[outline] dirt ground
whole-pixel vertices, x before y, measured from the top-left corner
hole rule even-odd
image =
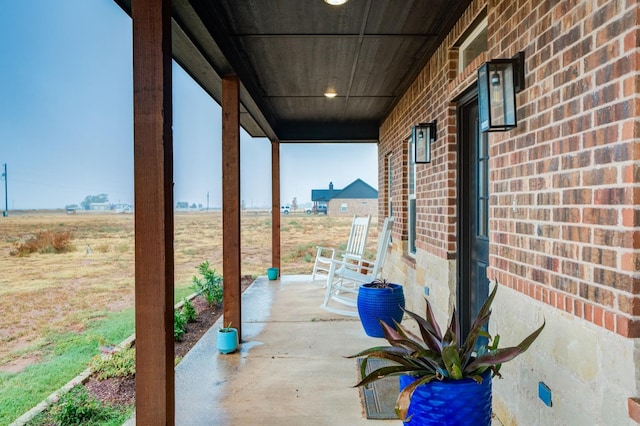
[[[175,342],[174,349],[174,355],[176,358],[185,356],[188,352],[212,326],[222,314],[222,306],[209,306],[205,299],[199,296],[191,300],[198,313],[196,321],[187,324],[186,332],[180,341]],[[90,394],[105,403],[123,405],[128,405],[135,404],[135,375],[122,378],[114,378],[98,381],[95,377],[91,377],[85,385]],[[242,277],[241,284],[242,293],[252,284],[253,278],[249,275]]]
[[[132,308],[134,297],[134,215],[116,214],[88,214],[67,215],[63,213],[18,212],[0,222],[0,354],[0,372],[19,374],[29,365],[37,364],[53,345],[48,336],[73,331],[82,333],[87,325],[99,316]],[[352,218],[320,215],[290,214],[282,217],[281,232],[281,273],[286,274],[311,273],[317,245],[338,247],[347,241]],[[222,276],[222,218],[219,212],[176,213],[175,220],[175,269],[174,286],[179,289],[190,287],[199,265],[206,259]],[[242,275],[263,276],[271,265],[271,216],[266,214],[246,214],[242,215]],[[74,250],[62,253],[41,252],[23,256],[11,256],[16,246],[42,231],[71,233]],[[372,229],[370,239],[374,253],[376,229]]]

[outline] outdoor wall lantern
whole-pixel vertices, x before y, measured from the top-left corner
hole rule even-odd
[[[414,155],[415,163],[431,163],[431,143],[435,141],[437,132],[436,123],[436,119],[432,122],[428,123],[421,123],[412,127],[412,136],[414,143],[414,148],[415,150]]]
[[[483,64],[478,70],[478,96],[480,128],[481,132],[506,131],[517,127],[516,99],[515,95],[524,89],[524,52],[520,52],[510,59],[494,59]]]

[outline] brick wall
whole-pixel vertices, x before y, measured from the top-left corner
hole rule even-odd
[[[364,216],[368,215],[375,216],[378,211],[378,199],[341,199],[333,198],[327,205],[327,214],[331,216],[354,216],[352,215]],[[347,203],[347,208],[346,212],[342,212],[342,205]]]
[[[394,241],[407,239],[407,139],[412,125],[437,119],[439,129],[430,164],[417,165],[417,248],[444,259],[456,257],[456,122],[455,99],[475,82],[477,67],[489,58],[510,57],[520,50],[525,52],[526,89],[517,96],[519,124],[513,131],[490,134],[490,226],[491,232],[490,278],[553,307],[627,337],[640,337],[640,303],[638,209],[640,171],[638,167],[640,127],[638,120],[640,101],[639,11],[636,0],[567,1],[478,0],[473,3],[380,127],[379,166],[379,218],[387,214],[386,156],[393,153]],[[486,7],[489,49],[458,75],[456,43]]]
[[[517,129],[504,134],[491,136],[492,228],[491,254],[492,276],[500,282],[543,302],[627,337],[640,337],[640,298],[640,283],[634,276],[637,272],[637,228],[635,195],[638,190],[637,163],[638,113],[638,5],[630,1],[562,1],[558,2],[503,2],[488,10],[491,56],[508,56],[519,50],[525,51],[527,88],[517,98],[521,119]]]

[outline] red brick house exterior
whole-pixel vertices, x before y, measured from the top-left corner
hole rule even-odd
[[[458,215],[458,142],[457,101],[476,83],[478,67],[492,58],[509,58],[522,50],[525,54],[525,89],[516,96],[518,124],[514,130],[489,134],[489,257],[488,278],[500,285],[490,328],[501,334],[504,345],[516,344],[545,319],[548,327],[527,354],[503,367],[504,380],[494,380],[494,410],[503,424],[629,424],[640,420],[639,407],[633,398],[640,397],[640,307],[639,214],[640,66],[640,9],[636,0],[531,1],[527,0],[475,0],[380,127],[378,218],[394,215],[393,245],[384,274],[405,284],[409,307],[421,311],[424,292],[441,310],[437,315],[444,320],[455,304]],[[415,194],[416,212],[415,253],[409,253],[409,136],[412,125],[437,120],[437,138],[432,146],[432,163],[416,165]],[[486,14],[487,50],[459,71],[459,44]],[[538,382],[544,382],[553,392],[553,405],[549,408],[538,399]]]

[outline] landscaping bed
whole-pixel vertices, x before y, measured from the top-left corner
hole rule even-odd
[[[123,377],[111,377],[100,381],[94,372],[85,383],[82,393],[86,390],[86,401],[95,401],[112,411],[117,420],[110,418],[102,422],[92,422],[86,424],[116,424],[121,421],[117,413],[131,414],[135,405],[135,375],[127,375]],[[222,314],[222,305],[210,305],[203,296],[196,296],[191,302],[197,313],[195,321],[187,323],[185,332],[180,339],[174,343],[174,354],[177,364],[212,326]],[[32,426],[42,426],[57,425],[61,423],[53,419],[51,410],[47,410],[26,424]],[[252,276],[246,275],[241,278],[241,291],[244,292],[253,282]],[[78,410],[73,409],[73,415],[79,416]],[[64,424],[85,424],[71,421]],[[80,399],[74,395],[75,400]]]

